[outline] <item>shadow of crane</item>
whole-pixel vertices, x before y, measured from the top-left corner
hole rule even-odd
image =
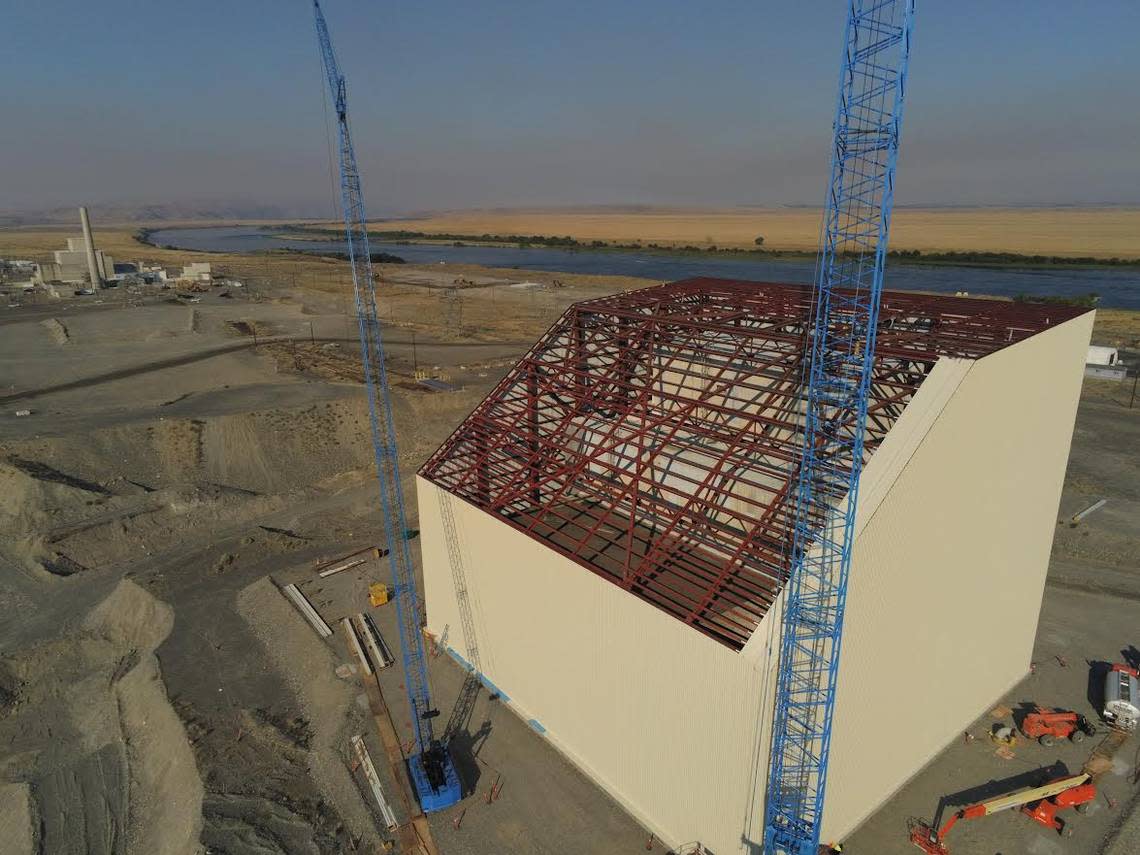
[[[473,733],[470,726],[478,699],[483,689],[483,684],[478,673],[472,669],[465,677],[460,692],[444,730],[443,740],[450,750],[465,796],[475,791],[481,772],[478,756],[493,730],[490,713]],[[498,693],[488,695],[488,700],[492,702],[498,699]]]

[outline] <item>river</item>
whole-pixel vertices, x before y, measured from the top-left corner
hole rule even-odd
[[[460,246],[433,244],[399,244],[379,241],[371,244],[372,250],[396,254],[412,264],[474,264],[488,267],[584,274],[634,276],[663,282],[699,276],[765,281],[810,282],[814,271],[812,261],[772,261],[733,256],[581,249],[521,248],[514,246]],[[1066,268],[1062,266],[1047,269],[987,268],[888,263],[885,283],[887,288],[947,293],[964,292],[1011,297],[1022,293],[1037,296],[1070,296],[1094,292],[1100,295],[1100,307],[1140,309],[1140,268]],[[255,227],[166,228],[150,233],[153,244],[190,250],[241,253],[278,249],[291,249],[312,252],[346,252],[344,241],[318,241],[284,238]]]

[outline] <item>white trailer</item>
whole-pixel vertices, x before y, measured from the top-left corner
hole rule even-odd
[[[1115,728],[1126,731],[1134,731],[1140,721],[1140,692],[1138,688],[1137,671],[1125,665],[1115,663],[1106,676],[1105,691],[1105,703],[1103,713],[1105,720]]]

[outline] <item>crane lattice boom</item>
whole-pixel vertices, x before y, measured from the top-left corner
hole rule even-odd
[[[446,748],[435,737],[432,721],[438,712],[431,703],[423,638],[420,629],[420,603],[409,546],[395,432],[373,277],[362,188],[349,128],[345,78],[339,68],[319,1],[314,0],[314,10],[323,68],[335,106],[337,120],[341,194],[348,254],[352,273],[362,361],[368,395],[371,428],[396,609],[407,694],[415,740],[415,752],[408,760],[408,768],[424,811],[445,808],[459,799],[461,786]]]
[[[782,595],[782,629],[765,814],[765,853],[816,855],[819,845],[846,592],[863,455],[864,430],[890,221],[915,0],[850,0],[836,113],[830,181],[806,347],[810,350],[804,381],[804,439],[794,479],[795,495],[791,570]]]

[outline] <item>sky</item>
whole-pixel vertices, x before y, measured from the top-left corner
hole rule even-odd
[[[328,0],[322,5],[348,85],[351,124],[371,216],[471,207],[594,205],[815,205],[823,199],[846,3],[836,0],[718,0],[581,0],[577,2],[436,0],[430,3]],[[311,4],[305,0],[6,0],[0,72],[0,211],[86,204],[276,205],[291,215],[334,216],[325,104]],[[896,199],[900,205],[1025,205],[1140,204],[1140,4],[1134,0],[918,0]]]

